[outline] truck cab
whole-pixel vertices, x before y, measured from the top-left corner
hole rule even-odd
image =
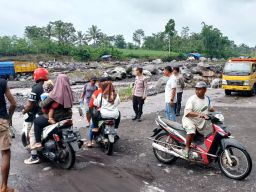
[[[222,80],[222,87],[225,91],[226,96],[227,95],[231,95],[232,92],[237,92],[246,93],[254,96],[256,93],[256,58],[251,58],[249,59],[232,59],[226,63],[223,71]]]

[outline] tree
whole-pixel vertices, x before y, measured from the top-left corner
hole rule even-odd
[[[50,22],[50,23],[52,26],[52,34],[55,39],[57,39],[58,43],[61,44],[70,44],[74,43],[76,38],[75,33],[76,31],[72,23],[67,23],[60,20],[54,22]]]
[[[36,39],[43,38],[45,34],[44,31],[44,29],[40,27],[34,26],[29,26],[25,27],[25,35],[29,40],[33,40]]]
[[[165,41],[166,43],[166,38],[164,33],[160,32],[159,33],[153,34],[151,35],[153,36],[148,36],[144,38],[144,42],[143,46],[145,49],[154,50],[166,50],[166,46],[164,45],[166,45]]]
[[[82,45],[86,44],[86,35],[81,31],[77,31],[76,38],[76,43],[78,46],[82,46]]]
[[[133,34],[133,40],[136,44],[137,42],[138,47],[140,47],[142,42],[142,40],[145,35],[144,31],[141,29],[137,29]]]
[[[175,32],[175,21],[172,19],[170,19],[166,25],[165,28],[165,32],[167,35],[169,39],[169,53],[171,50],[171,38],[174,36]]]
[[[188,39],[189,37],[189,27],[188,26],[186,27],[182,27],[181,36],[183,39]]]
[[[53,34],[53,28],[51,23],[49,23],[44,29],[46,37],[49,39],[51,39],[51,38]]]
[[[123,35],[116,35],[114,41],[115,48],[116,47],[122,49],[126,48],[126,43]]]
[[[93,45],[96,46],[98,40],[99,41],[102,37],[103,35],[101,31],[96,25],[92,25],[88,30],[86,34],[86,37],[88,41],[89,42],[93,41]]]

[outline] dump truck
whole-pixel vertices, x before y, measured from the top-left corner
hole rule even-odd
[[[226,96],[227,95],[231,95],[232,92],[236,92],[245,93],[254,96],[256,93],[256,58],[250,58],[244,59],[240,58],[236,58],[230,60],[226,63],[223,71],[222,80],[222,87],[225,91]]]

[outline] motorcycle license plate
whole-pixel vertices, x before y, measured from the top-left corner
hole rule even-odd
[[[79,149],[78,142],[76,141],[74,142],[72,142],[70,143],[74,151],[77,152]]]

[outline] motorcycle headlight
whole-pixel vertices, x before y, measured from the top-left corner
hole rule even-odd
[[[246,81],[244,81],[243,85],[245,86],[249,86],[250,85],[250,81],[248,80]]]
[[[227,85],[227,82],[224,78],[222,81],[222,85]]]
[[[216,113],[215,118],[219,119],[220,122],[224,122],[224,116],[221,114],[217,114]]]

